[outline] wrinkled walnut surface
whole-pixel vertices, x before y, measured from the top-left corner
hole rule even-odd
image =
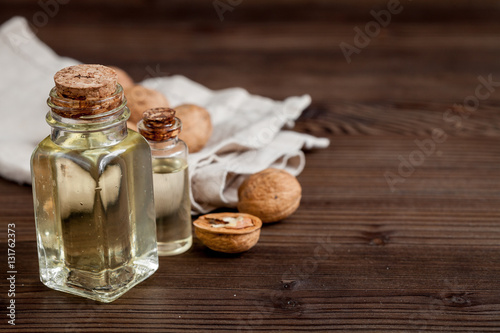
[[[165,107],[169,107],[169,103],[166,97],[161,93],[155,90],[151,89],[139,85],[135,85],[125,90],[125,96],[127,99],[127,105],[131,112],[130,116],[129,121],[135,124],[142,119],[143,113],[147,110],[152,108]]]
[[[124,88],[122,89],[126,89],[130,88],[135,85],[133,79],[129,76],[127,72],[120,68],[115,66],[108,66],[111,68],[117,73],[117,77],[118,83]]]
[[[269,168],[252,175],[239,187],[238,192],[239,201],[237,206],[239,211],[257,216],[265,223],[274,222],[281,220],[291,215],[300,206],[301,192],[301,185],[294,176],[284,170]]]
[[[200,151],[206,144],[212,135],[213,128],[209,112],[205,109],[199,106],[188,104],[175,107],[177,117],[181,120],[183,128],[179,136],[179,138],[185,142],[189,149],[190,154]]]

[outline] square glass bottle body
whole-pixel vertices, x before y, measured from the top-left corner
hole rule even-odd
[[[152,275],[158,267],[158,262],[150,153],[149,146],[142,136],[125,128],[129,110],[123,104],[121,113],[103,125],[87,124],[73,124],[61,129],[61,124],[53,127],[52,135],[42,141],[32,155],[33,192],[40,275],[41,281],[50,288],[104,302],[110,302],[118,298],[135,285]],[[57,122],[56,115],[49,112],[47,117],[49,124]],[[86,126],[89,131],[81,130]]]
[[[192,230],[189,174],[187,161],[185,156],[181,157],[153,157],[153,175],[155,202],[158,246],[158,252],[160,256],[166,256],[180,254],[188,250],[192,244]]]

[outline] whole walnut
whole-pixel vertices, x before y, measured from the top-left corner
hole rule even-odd
[[[213,128],[209,112],[205,109],[199,106],[189,104],[185,104],[174,108],[176,111],[176,116],[182,121],[182,130],[179,136],[179,138],[187,144],[190,153],[194,153],[199,151],[204,147],[211,136]]]
[[[131,113],[129,120],[131,123],[136,124],[141,118],[142,120],[142,115],[147,109],[161,107],[169,107],[169,103],[166,97],[161,93],[155,90],[144,87],[140,85],[136,85],[124,90],[127,101],[127,105],[130,109]]]
[[[291,215],[299,207],[302,189],[300,184],[294,176],[283,170],[273,168],[269,168],[252,175],[239,187],[238,192],[239,200],[237,206],[239,211],[257,216],[265,223],[273,222],[281,220]]]
[[[118,67],[114,66],[108,66],[111,68],[117,73],[118,79],[118,83],[125,89],[131,88],[135,84],[132,78],[122,69]]]
[[[127,125],[128,129],[130,129],[134,131],[138,132],[137,124],[133,122],[129,121],[127,121]]]

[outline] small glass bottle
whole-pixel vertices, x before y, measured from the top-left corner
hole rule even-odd
[[[104,302],[111,302],[154,273],[158,265],[150,148],[142,136],[135,132],[127,130],[126,122],[130,114],[121,86],[116,82],[116,73],[110,68],[98,65],[77,65],[60,70],[55,76],[56,87],[51,90],[48,102],[50,109],[46,117],[48,123],[52,128],[51,135],[42,141],[33,153],[31,162],[36,230],[41,281],[50,288]]]
[[[178,138],[181,128],[181,121],[175,117],[175,110],[167,108],[154,108],[144,112],[142,120],[138,124],[138,130],[146,139],[150,145],[152,153],[153,176],[158,246],[158,252],[160,256],[176,255],[186,251],[192,246],[192,239],[190,189],[187,158],[188,152],[186,144]]]

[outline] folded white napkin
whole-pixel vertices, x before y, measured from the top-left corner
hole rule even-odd
[[[212,137],[203,149],[189,156],[192,208],[195,213],[204,213],[219,207],[234,207],[238,200],[237,189],[247,176],[272,166],[286,170],[297,176],[304,168],[305,158],[301,149],[321,148],[328,147],[329,139],[283,130],[284,126],[293,126],[293,122],[310,103],[310,96],[290,97],[283,101],[276,101],[263,97],[249,94],[245,89],[237,88],[213,91],[182,76],[172,76],[147,79],[140,84],[160,91],[165,94],[173,106],[188,103],[204,106],[210,113],[214,129]],[[0,26],[0,115],[3,125],[0,134],[0,175],[20,183],[30,183],[30,156],[37,144],[50,133],[50,127],[44,122],[48,108],[45,103],[48,93],[53,86],[53,76],[59,69],[79,63],[78,61],[58,56],[35,36],[24,18],[15,17]]]

